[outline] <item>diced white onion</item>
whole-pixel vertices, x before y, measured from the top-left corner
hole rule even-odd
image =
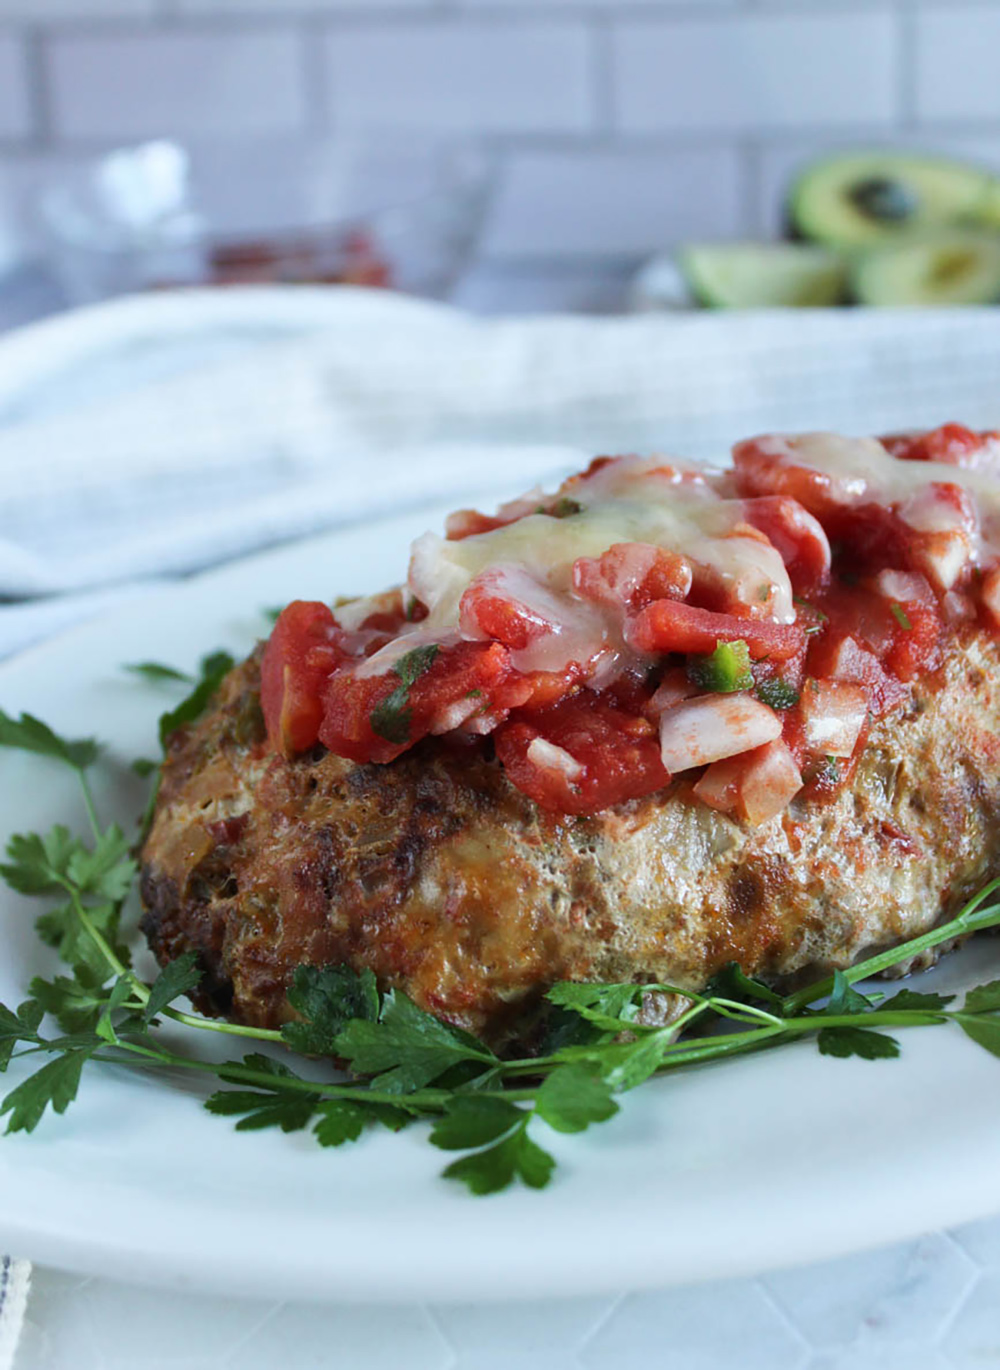
[[[482,700],[478,696],[470,699],[462,699],[440,710],[435,717],[430,730],[433,735],[441,735],[458,729],[477,712],[482,708]]]
[[[561,773],[571,782],[577,780],[584,772],[584,766],[566,750],[540,737],[535,737],[527,749],[527,759],[541,770],[556,771]]]
[[[904,603],[917,601],[926,603],[933,600],[933,593],[927,580],[922,574],[895,570],[883,570],[874,578],[873,587],[885,599],[899,603]]]
[[[658,688],[649,701],[650,707],[655,713],[660,713],[695,695],[698,691],[682,668],[678,667],[666,671]]]
[[[758,825],[784,811],[790,801],[802,786],[802,778],[791,752],[782,741],[777,740],[758,750],[748,761],[738,784],[738,803],[743,815],[751,825]]]
[[[934,584],[944,591],[951,590],[972,558],[973,548],[967,533],[955,530],[929,533],[916,540],[912,548],[912,555]]]
[[[802,777],[788,747],[779,738],[749,753],[721,760],[710,765],[694,787],[694,796],[716,810],[737,815],[756,826],[783,811],[802,785]]]
[[[780,736],[783,727],[775,712],[746,693],[704,695],[681,702],[663,713],[660,722],[661,749],[664,767],[672,774],[751,750]]]
[[[373,595],[354,599],[335,607],[334,614],[337,622],[345,631],[352,632],[358,629],[365,620],[373,614],[394,612],[398,606],[398,590],[393,590]]]
[[[852,755],[859,735],[867,717],[868,707],[866,692],[859,685],[836,681],[820,681],[808,680],[802,692],[801,705],[807,746],[817,754],[846,758]]]

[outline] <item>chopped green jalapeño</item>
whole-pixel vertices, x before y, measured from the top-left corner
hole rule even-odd
[[[719,641],[710,655],[688,657],[687,672],[690,680],[701,689],[713,692],[733,692],[753,688],[754,681],[750,666],[750,656],[747,643],[743,639],[727,643]]]

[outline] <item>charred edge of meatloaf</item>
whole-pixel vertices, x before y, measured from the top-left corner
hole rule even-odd
[[[222,940],[223,924],[211,905],[191,900],[181,901],[176,880],[144,867],[139,889],[144,910],[139,926],[159,964],[164,966],[185,953],[194,952],[202,979],[190,997],[198,1011],[210,1017],[225,1017],[233,1009],[234,983],[223,967]]]

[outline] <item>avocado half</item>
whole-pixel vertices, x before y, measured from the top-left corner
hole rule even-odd
[[[858,303],[879,306],[891,305],[916,306],[981,305],[1000,302],[1000,236],[953,229],[925,238],[919,236],[882,245],[858,257],[851,269],[852,294]]]
[[[740,244],[692,245],[678,252],[677,262],[694,297],[703,305],[716,308],[753,308],[826,306],[843,302],[847,287],[847,268],[839,256],[823,247],[798,243]]]
[[[912,154],[880,151],[837,155],[811,164],[793,183],[787,208],[794,234],[842,251],[871,247],[904,231],[913,234],[959,224],[1000,230],[1000,179],[983,169],[950,160]]]

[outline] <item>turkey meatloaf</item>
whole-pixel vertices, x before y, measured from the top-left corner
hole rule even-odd
[[[298,601],[283,612],[269,641],[230,674],[203,718],[170,739],[154,821],[143,851],[144,928],[161,963],[193,949],[204,971],[199,1008],[270,1028],[291,1016],[285,995],[296,966],[346,963],[406,992],[425,1009],[496,1041],[517,1033],[555,980],[654,981],[696,991],[727,961],[774,982],[814,969],[839,968],[933,927],[1000,870],[1000,663],[994,493],[998,439],[951,425],[934,433],[875,440],[768,437],[738,446],[733,470],[709,473],[657,459],[601,459],[550,497],[537,491],[489,516],[465,512],[416,544],[406,587],[334,609]]]

